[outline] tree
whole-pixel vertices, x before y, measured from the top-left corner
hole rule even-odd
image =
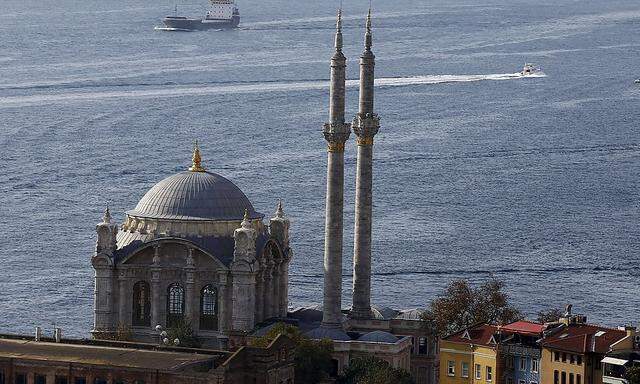
[[[185,347],[199,348],[201,344],[200,340],[193,334],[193,330],[190,319],[181,319],[174,322],[167,330],[167,337],[171,346],[177,338],[179,342],[178,346]]]
[[[637,365],[633,367],[630,367],[627,371],[625,375],[625,377],[629,384],[640,384],[640,365]]]
[[[537,315],[536,321],[543,324],[546,323],[550,323],[557,322],[560,318],[564,316],[564,312],[558,308],[551,308],[539,311]]]
[[[293,326],[282,323],[278,323],[273,327],[263,336],[252,340],[252,346],[267,347],[278,335],[283,334],[290,338],[296,344],[295,360],[295,382],[301,384],[315,384],[331,375],[333,368],[332,358],[331,355],[333,351],[333,343],[329,340],[314,341],[307,338],[302,334],[298,328]]]
[[[456,280],[451,282],[445,291],[444,295],[434,300],[424,314],[423,319],[428,327],[439,337],[467,328],[472,325],[478,323],[506,324],[523,318],[522,313],[510,304],[508,296],[503,290],[505,285],[501,280],[492,279],[477,287],[472,287],[466,280]]]
[[[363,357],[352,359],[342,375],[337,380],[337,384],[413,384],[415,383],[409,373],[401,369],[397,369],[392,367],[385,361],[373,356],[363,356]]]

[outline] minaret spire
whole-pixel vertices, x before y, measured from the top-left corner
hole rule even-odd
[[[344,155],[345,143],[349,137],[351,128],[345,121],[346,69],[346,59],[342,51],[342,8],[339,8],[336,25],[335,51],[331,59],[330,112],[330,121],[324,125],[323,133],[327,144],[327,172],[325,229],[323,311],[322,329],[341,329],[341,320],[343,229],[344,183]]]
[[[375,56],[372,51],[372,14],[370,6],[366,20],[365,43],[365,48],[360,58],[360,79],[359,110],[352,124],[354,133],[357,137],[357,165],[355,209],[354,247],[353,268],[353,303],[351,313],[352,318],[371,318],[371,257],[372,227],[373,149],[374,137],[379,129],[379,119],[374,109]]]

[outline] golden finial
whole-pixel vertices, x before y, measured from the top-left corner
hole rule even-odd
[[[205,170],[201,165],[201,158],[198,142],[196,139],[194,146],[194,150],[192,158],[192,165],[189,169],[189,171],[194,172],[205,172]]]

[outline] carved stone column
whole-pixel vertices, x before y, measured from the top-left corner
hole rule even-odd
[[[229,319],[232,317],[230,312],[231,308],[229,301],[228,292],[228,276],[227,271],[220,271],[218,277],[218,307],[218,312],[219,330],[224,333],[228,333],[231,329]]]
[[[154,327],[159,324],[164,326],[165,322],[160,318],[161,308],[161,298],[160,275],[161,271],[160,264],[160,255],[159,257],[160,248],[159,244],[154,246],[154,251],[153,264],[151,268],[151,326]]]
[[[272,305],[272,310],[271,317],[279,317],[281,312],[280,308],[281,302],[281,291],[280,287],[281,279],[280,263],[275,263],[273,268],[272,285],[272,297],[271,301]]]
[[[114,327],[114,321],[112,317],[113,313],[112,305],[113,299],[113,280],[114,280],[112,267],[108,265],[102,265],[98,266],[94,264],[95,272],[94,303],[94,331],[112,331]]]
[[[195,317],[196,315],[195,305],[196,300],[195,285],[195,272],[196,268],[193,256],[193,248],[188,246],[188,254],[185,268],[184,268],[186,277],[185,286],[185,316],[191,323],[194,330],[198,330],[199,326],[199,323]]]
[[[121,270],[119,274],[118,280],[119,284],[118,296],[119,310],[119,315],[118,326],[125,326],[129,325],[128,306],[129,298],[130,294],[127,289],[128,283],[126,276],[126,271]]]
[[[259,322],[266,318],[265,313],[265,308],[264,293],[265,289],[264,278],[264,270],[261,270],[256,276],[256,321]]]

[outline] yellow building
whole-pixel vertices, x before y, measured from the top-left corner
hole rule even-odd
[[[440,340],[440,370],[439,374],[440,384],[497,384],[500,375],[501,364],[498,364],[497,353],[497,345],[494,335],[498,329],[496,326],[484,324],[472,327],[446,337]]]
[[[561,324],[547,331],[547,334],[542,341],[541,384],[603,384],[603,374],[601,361],[611,346],[627,336],[626,331],[587,324],[585,316],[567,314],[567,317],[560,319]]]

